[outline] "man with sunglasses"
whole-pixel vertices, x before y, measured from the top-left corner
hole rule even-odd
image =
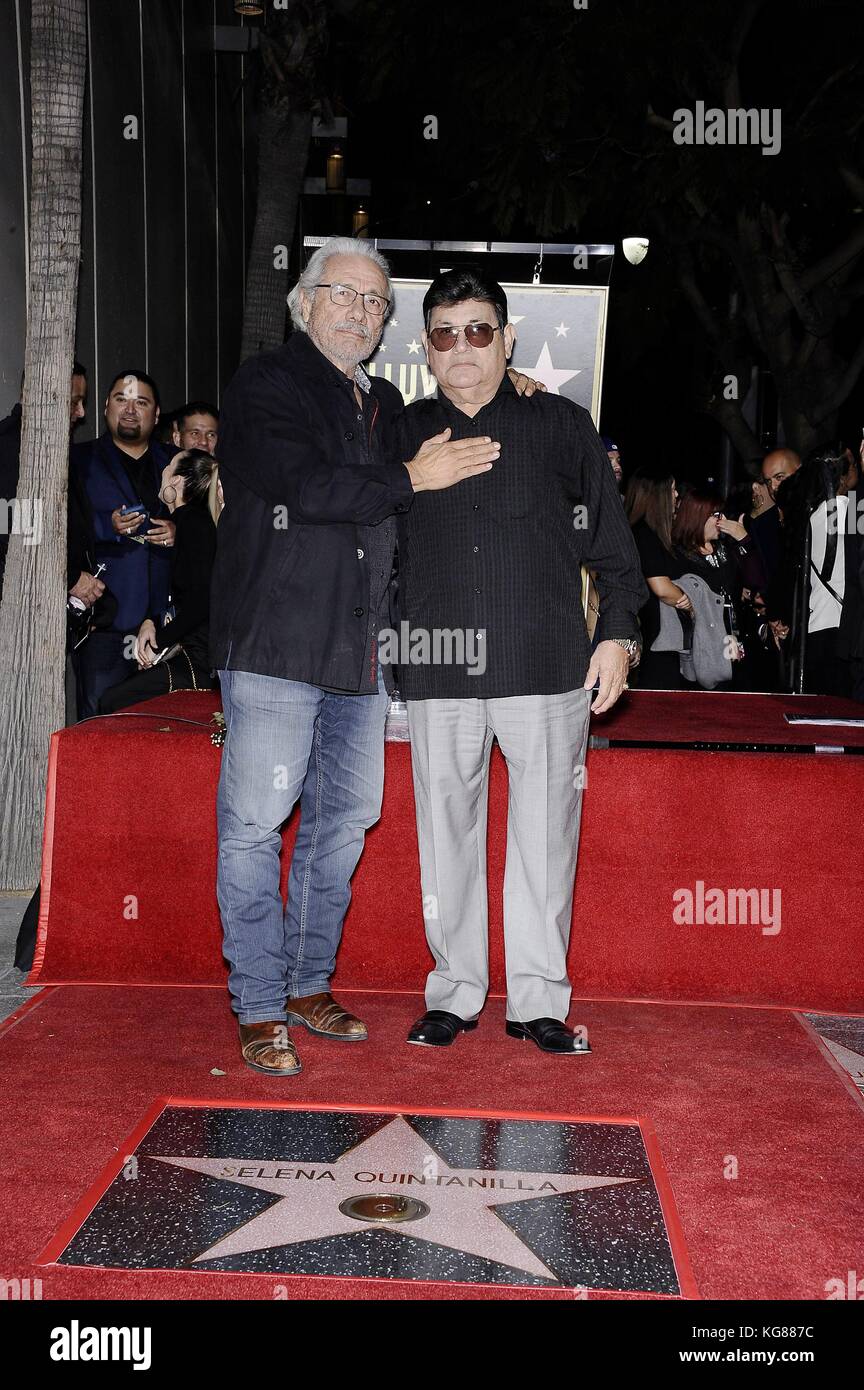
[[[366,1039],[366,1026],[335,1002],[330,980],[365,832],[381,814],[388,680],[378,660],[378,628],[387,623],[395,541],[394,514],[406,512],[419,492],[448,488],[491,468],[499,448],[482,434],[452,442],[442,430],[400,461],[390,458],[387,436],[403,401],[396,387],[361,368],[379,342],[393,295],[385,261],[368,242],[335,237],[314,253],[288,300],[295,330],[285,345],[244,362],[226,390],[220,424],[219,459],[226,506],[220,520],[211,602],[211,658],[220,678],[227,729],[218,792],[219,856],[217,886],[233,1007],[238,1017],[242,1057],[252,1069],[279,1077],[297,1073],[301,1066],[287,1027],[295,1023],[324,1038],[349,1043]],[[299,798],[302,812],[291,863],[286,913],[280,895],[280,829]]]
[[[420,494],[399,521],[401,629],[428,634],[429,662],[400,666],[400,689],[407,699],[427,940],[436,964],[426,983],[427,1012],[411,1027],[409,1043],[444,1047],[475,1026],[488,989],[486,818],[489,758],[496,737],[509,769],[509,804],[503,919],[507,960],[506,1033],[562,1056],[591,1050],[566,1024],[571,990],[566,967],[589,713],[610,710],[626,685],[628,666],[638,660],[638,611],[647,597],[637,552],[602,442],[584,408],[551,393],[519,397],[506,372],[515,337],[502,287],[483,272],[467,266],[436,278],[425,297],[423,342],[439,396],[408,406],[398,426],[398,453],[406,458],[420,441],[447,428],[456,441],[488,436],[500,441],[501,454],[491,471],[470,477],[458,489]],[[593,656],[580,603],[581,565],[594,571],[601,605]],[[483,662],[453,660],[453,652],[469,649],[468,633],[485,647]],[[434,635],[461,633],[465,641],[448,650]]]

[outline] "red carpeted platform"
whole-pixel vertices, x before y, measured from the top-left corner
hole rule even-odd
[[[779,746],[864,749],[864,727],[837,727],[788,723],[784,717],[787,713],[811,719],[822,717],[864,719],[864,704],[834,697],[716,692],[643,691],[633,690],[607,714],[592,721],[592,735],[613,745],[641,743],[647,745],[749,744],[754,748],[775,748]]]
[[[233,1022],[221,991],[68,986],[43,992],[0,1031],[5,1107],[17,1120],[0,1131],[0,1199],[4,1213],[0,1258],[4,1279],[41,1278],[43,1299],[273,1298],[274,1276],[204,1272],[120,1271],[34,1263],[159,1096],[247,1102],[442,1108],[457,1113],[486,1110],[593,1117],[640,1116],[653,1128],[680,1226],[683,1255],[694,1276],[686,1291],[704,1299],[825,1299],[827,1282],[864,1267],[860,1214],[864,1197],[860,1152],[863,1119],[861,1099],[811,1031],[789,1011],[597,1003],[578,1004],[575,1014],[588,1027],[595,1052],[577,1060],[550,1058],[503,1035],[503,1004],[490,1002],[477,1031],[445,1052],[406,1047],[403,1035],[422,1003],[417,995],[381,994],[345,997],[368,1020],[371,1042],[352,1051],[302,1034],[299,1039],[305,1071],[287,1083],[255,1075],[240,1063]],[[283,1277],[291,1298],[573,1298],[573,1290],[535,1290]]]
[[[864,876],[858,847],[860,807],[864,802],[864,759],[853,756],[613,747],[589,752],[570,962],[576,997],[783,1004],[820,1011],[859,1012],[864,1008],[864,933],[860,916]],[[56,734],[51,744],[42,886],[42,915],[33,982],[117,982],[225,986],[215,888],[215,794],[220,755],[206,728],[219,697],[185,693],[151,702],[132,715],[88,723]],[[335,983],[342,988],[419,990],[430,964],[424,938],[408,745],[388,744],[383,818],[370,834],[356,877]],[[756,743],[850,741],[854,731],[791,729],[781,718],[794,697],[633,692],[625,707],[592,725],[593,735],[621,740],[698,741],[736,731]],[[501,910],[506,806],[506,771],[495,749],[490,789],[489,872],[492,989],[503,990]],[[757,889],[771,918],[731,922],[736,892]],[[672,913],[684,893],[693,894],[693,922],[678,923]],[[722,895],[723,917],[698,908],[711,889]],[[819,699],[814,708],[838,712],[845,703]],[[290,822],[284,837],[289,848],[295,831]]]

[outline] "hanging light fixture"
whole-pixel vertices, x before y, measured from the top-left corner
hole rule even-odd
[[[648,252],[649,244],[649,239],[644,237],[629,237],[623,239],[621,243],[623,252],[627,260],[633,265],[639,265],[645,258]]]
[[[361,201],[357,206],[353,213],[352,222],[352,234],[357,238],[368,238],[369,234],[369,211]]]
[[[328,193],[344,193],[346,185],[345,174],[345,162],[340,144],[333,144],[327,157],[325,186]]]
[[[236,14],[243,16],[261,16],[264,12],[264,6],[254,0],[235,0],[234,7]]]

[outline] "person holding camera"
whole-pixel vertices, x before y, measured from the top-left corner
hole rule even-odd
[[[168,610],[147,615],[138,629],[135,651],[138,672],[105,692],[100,700],[99,713],[108,714],[145,700],[181,689],[208,689],[214,687],[208,651],[210,585],[216,549],[216,526],[223,502],[217,462],[205,449],[191,449],[178,453],[164,469],[158,498],[168,507],[176,532],[174,545],[170,551],[170,590]]]
[[[730,679],[712,684],[710,688],[759,689],[754,672],[752,627],[743,592],[764,593],[765,583],[763,563],[757,547],[748,534],[741,517],[737,520],[725,515],[721,499],[711,493],[693,489],[687,492],[679,502],[672,525],[672,541],[679,563],[678,585],[689,592],[681,577],[698,578],[722,601],[723,626],[717,635],[731,669]],[[704,618],[699,606],[694,605],[694,623],[699,624]],[[695,688],[694,682],[684,679],[685,688]]]
[[[127,639],[147,615],[167,608],[170,567],[169,551],[174,542],[175,526],[159,496],[160,482],[170,454],[152,438],[160,410],[158,388],[152,378],[138,369],[117,373],[110,384],[104,411],[106,430],[97,439],[72,447],[69,471],[84,489],[93,519],[96,563],[104,563],[103,581],[118,603],[110,628],[94,630],[80,649],[78,672],[78,716],[81,720],[96,714],[103,692],[133,674],[135,667]]]

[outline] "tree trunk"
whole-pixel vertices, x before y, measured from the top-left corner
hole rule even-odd
[[[8,552],[0,632],[0,889],[30,888],[38,882],[48,746],[51,732],[64,725],[67,478],[68,474],[70,377],[73,359],[80,249],[82,116],[86,66],[86,0],[32,0],[31,68],[32,176],[30,196],[30,269],[22,435],[18,497]]]
[[[275,268],[276,247],[285,246],[290,256],[298,207],[310,147],[312,118],[308,112],[281,112],[264,106],[260,113],[258,141],[258,179],[256,217],[247,273],[241,360],[262,351],[281,345],[285,341],[286,298],[290,283],[287,267]]]

